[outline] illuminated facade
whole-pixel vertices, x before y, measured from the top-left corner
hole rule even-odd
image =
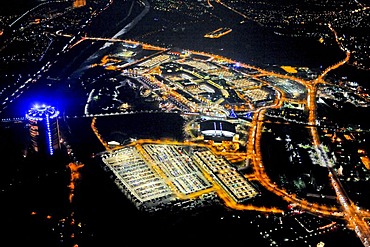
[[[27,111],[26,117],[29,122],[29,130],[31,142],[31,145],[35,152],[51,155],[55,152],[53,151],[60,148],[59,139],[59,133],[58,120],[59,112],[53,107],[45,105],[37,105]]]
[[[86,0],[75,0],[73,3],[73,7],[76,8],[81,7],[86,5]]]

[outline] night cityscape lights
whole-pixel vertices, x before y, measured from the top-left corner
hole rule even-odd
[[[337,246],[370,247],[370,180],[370,123],[366,117],[370,115],[370,34],[370,2],[363,0],[244,1],[230,0],[146,0],[116,1],[112,0],[30,1],[16,0],[7,2],[0,10],[0,148],[5,159],[0,176],[0,193],[2,204],[2,245],[24,246],[34,244],[45,246],[109,246],[145,240],[168,244],[186,239],[195,245],[219,245],[222,241],[232,246],[248,243],[262,247],[322,247]]]

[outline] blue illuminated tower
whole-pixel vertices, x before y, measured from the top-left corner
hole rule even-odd
[[[53,155],[55,150],[60,148],[58,119],[59,113],[54,107],[46,105],[36,105],[27,111],[26,117],[29,123],[29,129],[31,140],[31,145],[34,150],[38,153],[44,154]]]

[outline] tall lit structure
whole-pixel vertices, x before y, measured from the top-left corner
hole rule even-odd
[[[27,111],[26,117],[29,123],[29,131],[31,139],[31,146],[36,152],[46,154],[53,155],[55,149],[59,149],[60,145],[59,140],[59,131],[58,120],[59,112],[54,107],[46,105],[36,105]]]

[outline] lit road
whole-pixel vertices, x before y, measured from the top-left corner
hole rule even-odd
[[[331,169],[332,165],[330,160],[320,144],[319,136],[316,127],[316,98],[317,84],[324,83],[323,78],[331,71],[346,63],[350,57],[350,52],[342,48],[346,55],[346,58],[327,68],[314,80],[312,82],[300,80],[301,83],[305,85],[308,90],[307,103],[309,110],[309,126],[313,140],[313,144],[316,149],[322,165],[328,167],[329,173],[329,178],[336,193],[338,200],[342,206],[343,213],[337,208],[332,208],[329,210],[322,205],[314,205],[305,201],[300,200],[275,187],[268,179],[263,170],[263,168],[259,145],[262,128],[262,110],[259,110],[254,118],[250,133],[250,137],[248,147],[248,154],[253,157],[254,168],[256,172],[256,176],[263,185],[267,188],[273,188],[274,191],[288,201],[299,204],[302,209],[310,211],[314,213],[327,214],[342,216],[347,220],[350,227],[355,231],[359,238],[366,247],[369,246],[370,228],[364,219],[370,215],[367,211],[361,211],[348,197],[340,182],[336,176],[336,172]],[[328,25],[336,37],[338,44],[340,44],[335,30],[329,25]]]
[[[360,209],[353,204],[347,195],[331,168],[333,165],[321,145],[317,129],[316,116],[316,100],[317,86],[320,84],[325,84],[324,77],[331,71],[336,69],[346,63],[350,57],[350,51],[343,49],[346,55],[344,59],[327,68],[316,78],[310,81],[305,80],[289,75],[284,75],[267,71],[245,64],[240,64],[241,67],[253,69],[259,73],[253,76],[256,80],[260,77],[267,76],[274,77],[282,79],[291,80],[304,86],[307,90],[307,95],[306,99],[289,99],[303,104],[307,106],[309,113],[307,127],[310,131],[312,138],[312,143],[316,151],[323,166],[328,167],[328,175],[334,189],[341,208],[313,203],[288,192],[274,184],[268,177],[264,169],[261,151],[260,142],[264,121],[264,116],[266,108],[280,108],[287,99],[283,90],[274,87],[277,93],[274,102],[268,106],[262,107],[252,110],[254,113],[249,129],[246,153],[240,154],[240,160],[247,158],[251,160],[254,173],[248,177],[259,180],[260,184],[289,203],[296,206],[300,209],[316,214],[342,218],[346,219],[350,228],[354,230],[365,247],[369,246],[368,240],[370,235],[369,225],[366,223],[365,218],[370,216],[369,212]],[[161,72],[154,69],[148,69],[142,75],[148,78],[163,91],[195,112],[199,110],[199,106],[193,105],[176,92],[172,91],[163,84],[155,80],[153,75]],[[228,207],[240,210],[248,210],[267,211],[277,213],[283,212],[275,208],[259,208],[252,205],[242,205],[235,202],[215,183],[212,188],[218,193]],[[140,44],[143,49],[156,51],[153,57],[166,51],[167,49],[147,44],[141,44],[135,41],[123,40],[116,38],[105,38],[83,37],[75,45],[86,40],[98,40],[112,42],[122,42],[135,45]],[[217,60],[222,60],[228,63],[237,63],[237,62],[220,56],[199,52],[191,52]],[[219,89],[223,92],[223,96],[228,98],[228,94],[223,86],[215,84],[210,79],[208,82]],[[129,64],[130,66],[143,61],[149,58],[143,58]],[[336,37],[338,36],[335,31],[329,24],[328,26]],[[196,197],[202,193],[198,192],[188,196]],[[195,77],[199,76],[194,72],[186,71]],[[218,108],[214,102],[207,102],[214,105],[214,109]],[[239,155],[237,153],[232,153],[234,158]],[[187,145],[200,145],[188,142]],[[101,66],[107,63],[108,60],[102,62]],[[213,151],[217,154],[217,149]],[[103,144],[105,142],[100,138]]]
[[[315,111],[315,105],[316,85],[319,83],[324,83],[323,79],[327,73],[334,69],[335,69],[344,64],[349,60],[350,56],[350,51],[342,47],[336,32],[329,23],[328,26],[334,35],[339,46],[345,53],[346,57],[342,60],[335,64],[327,68],[313,81],[313,85],[309,87],[309,98],[308,102],[310,110],[310,115],[309,120],[311,124],[311,133],[314,141],[314,145],[320,150],[318,153],[321,161],[324,166],[328,167],[329,173],[329,177],[331,181],[333,187],[336,193],[338,200],[342,206],[346,220],[347,220],[349,225],[356,233],[359,238],[366,247],[370,246],[370,227],[365,220],[366,215],[368,215],[368,211],[361,211],[350,199],[344,189],[339,179],[337,178],[336,173],[331,167],[330,161],[325,151],[323,150],[319,140],[318,134],[315,125],[315,118],[316,120]]]
[[[329,207],[308,202],[304,199],[298,198],[282,189],[277,187],[274,183],[270,181],[263,168],[263,164],[260,149],[260,141],[264,119],[264,113],[266,108],[280,108],[286,99],[283,91],[277,89],[277,96],[273,104],[265,107],[261,107],[255,110],[255,113],[251,123],[249,137],[246,154],[242,154],[234,153],[234,157],[239,155],[240,159],[251,158],[255,170],[254,178],[259,180],[260,183],[266,188],[277,195],[281,197],[289,203],[298,205],[303,210],[310,211],[317,214],[343,217],[343,214],[340,209],[333,207]],[[310,115],[308,127],[311,131],[313,139],[313,143],[317,150],[320,150],[320,144],[317,132],[315,127],[316,123],[315,110],[315,103],[316,85],[319,83],[324,83],[323,79],[324,75],[320,74],[320,80],[311,81],[307,81],[288,75],[282,75],[277,73],[265,71],[245,64],[239,64],[242,66],[254,69],[259,72],[258,76],[272,76],[284,79],[290,79],[303,85],[308,89],[307,104],[310,109]],[[108,38],[100,38],[84,37],[83,40],[100,40],[114,42],[124,42],[136,45],[141,43],[131,41]],[[252,209],[252,206],[242,206],[234,203],[220,192],[219,193],[228,206],[237,209]],[[222,57],[201,52],[192,52],[205,56],[210,56],[214,59],[219,59],[231,63],[237,63],[235,61]],[[150,49],[158,52],[158,54],[165,51],[166,49],[146,44],[142,44],[144,49]],[[175,92],[169,92],[176,100],[181,101],[185,104],[187,103],[182,97]],[[345,62],[341,61],[341,62],[324,71],[325,74],[334,69]],[[101,66],[105,65],[110,60],[103,57]],[[145,75],[150,77],[150,73],[159,73],[154,70],[148,70]],[[138,63],[148,58],[140,59],[132,63]],[[299,103],[305,103],[305,100],[300,100]],[[157,83],[161,87],[165,87],[163,84]],[[167,87],[162,90],[168,91]],[[323,161],[327,161],[329,159],[322,159]],[[197,110],[196,106],[193,110]]]

